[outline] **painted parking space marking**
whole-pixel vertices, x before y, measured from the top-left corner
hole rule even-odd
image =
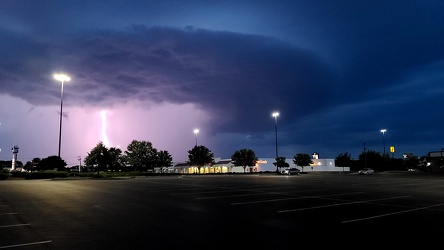
[[[355,194],[361,194],[365,192],[353,192],[355,193],[336,194],[332,195],[318,196],[301,196],[289,198],[272,199],[268,200],[261,200],[257,201],[245,202],[232,203],[229,205],[242,205],[260,203],[273,202],[280,201],[293,200],[300,199],[304,199],[321,198],[337,196]]]
[[[266,194],[281,195],[295,196],[291,194],[293,194],[302,192],[313,191],[324,191],[327,189],[317,189],[313,190],[308,190],[293,192],[259,192],[246,194],[229,195],[223,196],[205,197],[196,198],[199,200],[212,199],[227,198],[236,197],[249,196],[262,195]],[[249,191],[248,189],[247,191]]]
[[[375,219],[388,216],[405,213],[421,210],[423,210],[435,207],[444,205],[444,204],[440,203],[442,204],[438,204],[424,207],[411,209],[395,212],[391,213],[383,214],[375,216],[366,217],[357,219],[342,221],[343,224],[347,223],[363,221],[366,220]]]
[[[277,211],[278,213],[293,212],[307,210],[324,208],[329,207],[346,205],[362,203],[370,203],[374,201],[388,200],[393,199],[406,198],[410,196],[400,196],[398,197],[394,197],[378,199],[369,200],[357,201],[346,202],[342,203],[338,203],[320,206],[310,207],[305,208],[293,209],[283,210]]]
[[[35,245],[51,243],[52,241],[50,240],[45,241],[35,242],[27,243],[12,245],[4,246],[0,246],[0,249],[5,249],[10,248],[21,247]]]
[[[0,245],[0,249],[5,249],[18,248],[30,246],[34,246],[44,244],[50,243],[52,241],[50,240],[44,240],[46,241],[26,242],[17,244],[9,245]],[[0,228],[5,228],[6,230],[14,228],[26,227],[32,225],[29,223],[19,223],[21,224],[16,223],[18,224],[0,225]],[[4,218],[8,216],[17,217],[15,216],[19,214],[18,212],[5,212],[0,214],[1,217]],[[10,206],[8,205],[0,205],[0,207],[5,207],[10,208]],[[19,229],[22,230],[24,229]]]
[[[282,189],[282,187],[278,187],[254,188],[249,187],[248,189],[237,188],[229,187],[222,187],[218,186],[220,187],[203,188],[195,189],[197,190],[208,189],[213,190],[215,191],[210,191],[192,192],[188,192],[174,193],[170,194],[171,196],[190,195],[210,194],[215,193],[215,194],[219,193],[230,192],[237,192],[241,191],[250,192],[259,192],[263,190],[278,189]],[[264,186],[259,186],[262,187]],[[290,188],[292,187],[287,187]],[[222,189],[224,190],[219,190]]]
[[[0,216],[3,215],[16,215],[19,213],[15,212],[11,212],[9,213],[1,213]]]
[[[15,227],[24,226],[28,226],[31,224],[14,224],[10,225],[6,225],[0,226],[0,228]]]

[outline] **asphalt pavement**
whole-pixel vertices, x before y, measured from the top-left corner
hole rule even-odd
[[[313,246],[355,246],[356,239],[367,241],[366,245],[381,241],[407,245],[415,242],[434,247],[444,234],[444,177],[421,173],[402,172],[378,173],[374,175],[359,175],[355,173],[309,173],[292,176],[274,174],[172,175],[112,179],[12,180],[0,181],[0,249],[220,249],[237,248],[260,249],[293,249],[301,244]]]

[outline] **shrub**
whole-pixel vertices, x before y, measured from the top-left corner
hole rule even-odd
[[[8,179],[9,175],[8,173],[0,173],[0,180],[4,180]]]
[[[10,171],[10,176],[13,177],[25,177],[27,173],[28,172],[24,172],[13,170]]]
[[[35,172],[27,173],[25,177],[25,179],[45,179],[60,178],[64,178],[68,177],[68,172],[63,171],[45,170],[47,171]]]

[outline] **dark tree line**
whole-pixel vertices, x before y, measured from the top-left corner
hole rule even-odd
[[[350,167],[350,171],[357,171],[362,168],[372,168],[377,171],[404,171],[410,169],[417,169],[423,171],[429,171],[426,164],[427,160],[427,157],[418,157],[412,154],[407,154],[402,158],[394,158],[387,154],[382,154],[376,151],[372,150],[367,150],[361,152],[357,160],[352,159],[351,155],[347,152],[341,153],[336,157],[335,161],[335,165],[341,167]]]
[[[172,166],[172,156],[166,151],[160,150],[160,151],[153,147],[152,143],[148,141],[141,141],[133,140],[127,147],[124,154],[121,149],[113,147],[108,148],[100,141],[88,154],[84,161],[87,167],[91,167],[98,172],[103,171],[151,171],[158,167],[162,168]]]
[[[150,141],[141,141],[133,140],[127,147],[125,151],[115,147],[108,148],[100,141],[88,154],[84,161],[84,168],[90,168],[97,172],[104,171],[151,171],[155,168],[159,168],[164,169],[172,166],[172,157],[168,151],[155,149]],[[349,167],[351,171],[356,171],[367,166],[378,171],[397,170],[418,169],[424,171],[428,171],[426,164],[427,160],[426,157],[417,157],[412,154],[408,154],[401,159],[397,158],[391,158],[389,154],[381,154],[373,150],[363,150],[356,160],[347,152],[339,154],[335,159],[335,165],[339,167]],[[27,171],[55,170],[62,171],[66,170],[67,163],[61,158],[57,156],[50,156],[42,159],[35,158],[24,165],[19,161],[15,163]],[[196,146],[188,151],[188,159],[187,164],[198,167],[200,172],[201,167],[215,163],[213,159],[214,155],[206,146]],[[258,159],[253,149],[242,148],[234,152],[231,157],[232,164],[236,166],[242,166],[245,172],[247,167],[255,166]],[[293,156],[293,164],[303,168],[313,163],[311,156],[305,153],[298,153]],[[289,167],[285,157],[277,157],[273,163],[276,167],[276,172]],[[7,168],[11,166],[11,161],[0,161],[2,168]]]

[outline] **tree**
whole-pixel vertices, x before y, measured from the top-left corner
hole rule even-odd
[[[282,167],[286,168],[290,166],[289,165],[286,161],[286,157],[277,157],[276,160],[276,162],[272,163],[278,168],[276,169],[280,169],[276,171],[279,172]]]
[[[46,158],[44,158],[38,162],[38,166],[40,170],[53,170],[55,169],[59,171],[63,171],[66,170],[65,166],[67,166],[67,163],[58,156],[50,156]]]
[[[366,150],[368,151],[363,151],[359,156],[359,161],[361,162],[361,166],[363,167],[367,167],[372,168],[376,170],[381,170],[380,166],[384,165],[383,164],[383,159],[380,153],[373,150]]]
[[[100,141],[88,154],[85,159],[85,163],[90,166],[95,166],[97,170],[98,175],[100,171],[101,170],[106,170],[109,165],[110,165],[111,161],[111,159],[109,151],[104,144]]]
[[[125,156],[126,163],[130,164],[136,169],[145,170],[149,169],[153,169],[156,164],[157,160],[157,149],[153,147],[151,142],[147,141],[140,141],[134,140],[127,146],[127,150],[125,152],[126,158]]]
[[[31,171],[34,170],[39,170],[38,165],[41,160],[40,158],[36,157],[34,159],[33,157],[31,164],[32,162],[32,166],[30,167],[32,167]]]
[[[244,170],[244,174],[247,166],[255,166],[258,159],[257,158],[254,151],[253,150],[244,148],[237,151],[231,156],[232,163],[236,166],[242,166]]]
[[[24,169],[28,171],[29,172],[33,171],[32,170],[32,166],[33,166],[31,161],[27,161],[24,166]]]
[[[308,165],[313,164],[313,161],[311,159],[310,155],[309,155],[305,153],[299,153],[295,155],[294,154],[293,163],[296,165],[301,167],[303,172],[304,165],[305,166],[310,166]]]
[[[417,169],[420,163],[420,158],[411,153],[407,153],[405,158],[404,161],[405,170],[413,169]]]
[[[195,146],[190,150],[188,152],[188,159],[190,159],[186,162],[190,165],[193,165],[198,167],[200,174],[201,167],[206,165],[209,164],[213,164],[215,163],[213,158],[214,156],[213,154],[207,147],[203,146]]]
[[[158,152],[157,157],[157,162],[156,166],[163,169],[164,167],[168,168],[168,167],[172,166],[172,157],[169,153],[168,151],[164,151],[162,150]]]
[[[120,148],[112,147],[108,150],[110,158],[110,162],[109,169],[114,171],[119,170],[121,170],[122,166],[122,151]]]
[[[345,166],[346,167],[350,167],[351,163],[351,154],[350,154],[347,152],[343,153],[341,153],[336,157],[335,161],[335,165],[341,167],[343,167],[343,171]]]

